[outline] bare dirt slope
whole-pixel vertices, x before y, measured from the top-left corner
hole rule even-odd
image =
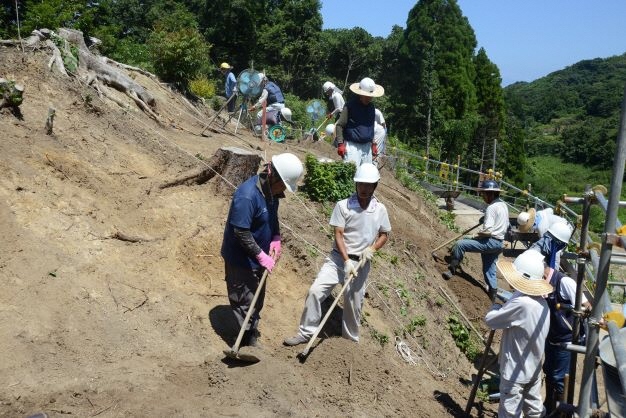
[[[474,318],[480,318],[490,305],[480,286],[456,277],[446,284],[438,274],[443,265],[433,262],[430,250],[454,235],[438,223],[434,208],[400,185],[386,169],[377,194],[389,209],[393,230],[391,242],[376,259],[366,302],[361,344],[354,344],[337,337],[337,315],[323,333],[325,337],[304,364],[295,359],[299,349],[280,346],[283,338],[295,333],[305,294],[331,244],[327,222],[329,208],[306,201],[303,195],[290,194],[280,207],[286,250],[269,282],[262,323],[263,362],[248,366],[225,360],[222,351],[232,345],[237,331],[227,302],[219,249],[230,196],[215,193],[214,179],[201,186],[182,186],[161,190],[157,186],[203,164],[196,156],[208,158],[221,146],[235,146],[256,151],[265,158],[283,151],[334,158],[334,151],[325,143],[264,144],[247,133],[198,135],[212,112],[193,107],[152,79],[137,74],[136,80],[156,96],[158,114],[169,123],[162,127],[131,104],[130,111],[99,97],[90,87],[46,70],[48,55],[43,51],[23,54],[3,47],[0,51],[0,76],[17,80],[26,87],[21,119],[4,110],[0,118],[0,417],[20,417],[43,411],[53,417],[238,416],[461,416],[470,389],[462,384],[475,370],[457,348],[447,328],[447,317],[455,312],[437,289],[441,286]],[[394,349],[394,331],[409,331],[404,339],[416,354],[417,366],[404,363]],[[44,135],[44,123],[49,105],[57,108],[53,136]],[[478,258],[470,256],[465,271],[482,282]],[[406,326],[416,317],[425,319],[412,328]],[[125,236],[141,238],[139,243],[118,239]]]

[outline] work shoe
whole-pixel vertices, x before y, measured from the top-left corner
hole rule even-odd
[[[497,290],[499,289],[495,288],[489,288],[487,292],[490,300],[493,304],[494,303],[496,302]]]
[[[252,330],[248,330],[244,332],[244,335],[242,340],[243,346],[257,347],[260,348],[260,345],[258,341],[259,333],[257,330],[253,329]]]
[[[309,341],[309,338],[299,334],[296,335],[285,339],[283,343],[284,345],[289,346],[294,346],[306,343]]]
[[[458,261],[453,259],[449,265],[448,264],[448,269],[442,273],[442,277],[446,280],[450,280],[452,278],[456,271],[456,269],[459,263]]]

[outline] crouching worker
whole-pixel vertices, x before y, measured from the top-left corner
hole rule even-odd
[[[497,264],[505,279],[515,290],[511,298],[502,306],[495,304],[485,317],[486,324],[492,329],[503,329],[499,359],[500,371],[500,402],[498,412],[498,418],[515,418],[520,417],[539,418],[545,415],[541,394],[541,363],[546,339],[550,325],[550,313],[548,305],[543,296],[552,292],[552,286],[543,280],[544,270],[543,256],[534,250],[527,250],[516,258],[514,262],[503,260]]]
[[[224,232],[221,254],[225,263],[225,277],[230,305],[240,327],[246,325],[242,346],[257,346],[258,327],[266,289],[261,289],[253,314],[248,325],[243,323],[264,272],[271,272],[281,252],[281,241],[278,217],[279,198],[284,197],[284,190],[294,192],[297,187],[297,182],[303,171],[303,165],[296,155],[285,153],[273,156],[270,163],[266,164],[262,172],[248,179],[237,188],[232,199]]]
[[[266,130],[272,126],[277,125],[284,121],[291,123],[292,121],[292,112],[289,108],[285,108],[279,109],[267,109],[265,113],[265,122]],[[256,133],[261,133],[262,126],[263,122],[263,111],[259,111],[256,116],[255,129]]]
[[[356,193],[347,199],[339,201],[335,206],[329,222],[334,228],[335,238],[333,248],[308,292],[300,322],[299,334],[284,340],[284,345],[293,346],[308,342],[319,326],[322,314],[321,304],[330,294],[334,286],[343,283],[352,274],[356,275],[345,291],[342,324],[342,337],[358,342],[361,311],[365,292],[365,285],[370,269],[370,262],[375,252],[386,243],[391,228],[386,207],[373,196],[380,177],[377,168],[370,163],[363,163],[357,170],[354,180],[356,184]],[[367,260],[357,272],[357,265],[361,259]]]
[[[475,252],[481,254],[483,275],[487,286],[487,292],[490,299],[494,303],[497,293],[497,284],[496,265],[499,254],[502,250],[504,237],[509,226],[509,216],[506,204],[500,198],[500,186],[493,180],[485,180],[479,189],[484,201],[488,205],[485,211],[483,226],[473,238],[460,240],[451,248],[451,256],[448,269],[441,274],[445,280],[451,279],[462,261],[466,252]]]

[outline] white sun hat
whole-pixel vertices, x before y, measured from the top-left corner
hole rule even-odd
[[[516,258],[513,262],[505,259],[498,261],[497,266],[506,281],[514,288],[522,293],[532,296],[539,296],[552,293],[554,289],[550,284],[543,279],[544,267],[544,257],[540,252],[533,250],[527,250]]]
[[[351,84],[350,89],[352,92],[358,95],[373,97],[380,97],[384,95],[384,89],[382,86],[375,84],[374,80],[367,77],[362,79],[359,83],[355,83]]]

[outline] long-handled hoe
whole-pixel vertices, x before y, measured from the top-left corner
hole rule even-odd
[[[251,363],[256,363],[260,361],[258,357],[249,353],[240,353],[239,348],[247,325],[255,309],[256,303],[262,289],[265,285],[265,282],[268,274],[268,270],[265,271],[254,295],[249,309],[243,322],[235,343],[230,350],[223,350],[224,354],[229,358]]]
[[[344,284],[340,290],[334,301],[323,318],[315,332],[302,352],[297,355],[297,358],[303,363],[307,358],[309,354],[310,350],[316,339],[318,335],[321,331],[340,299],[346,289],[355,277],[355,273],[351,273],[347,279],[346,277]],[[365,263],[367,259],[362,258],[359,262],[356,268],[357,273]]]
[[[487,368],[486,360],[489,353],[494,336],[495,330],[492,329],[487,339],[485,350],[483,354],[476,378],[472,387],[465,410],[466,416],[471,417],[470,413],[473,406],[476,393],[481,380],[483,375]]]
[[[457,240],[461,238],[479,226],[483,224],[480,221],[479,223],[465,230],[458,235],[442,244],[436,248],[431,252],[432,257],[436,259],[438,259],[436,252],[439,250],[452,242]]]

